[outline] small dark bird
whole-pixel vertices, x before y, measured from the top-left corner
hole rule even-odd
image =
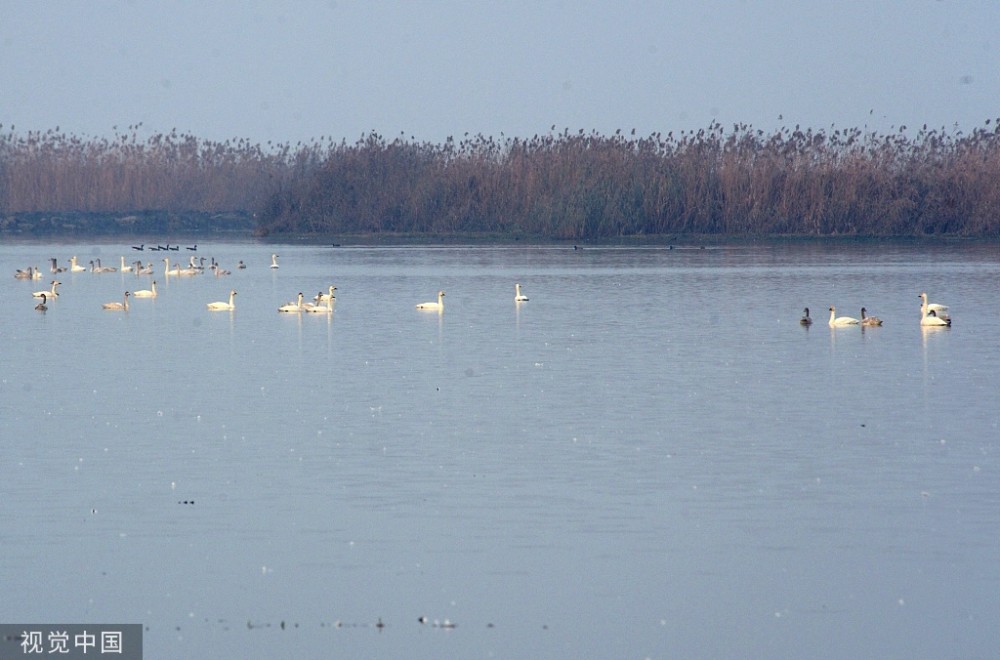
[[[812,320],[809,313],[809,309],[805,307],[803,316],[800,320],[800,324],[804,326],[808,326],[812,324]]]
[[[197,251],[197,244],[194,244],[196,245],[186,247],[187,250],[192,251]]]
[[[41,294],[42,302],[36,305],[34,309],[41,312],[45,312],[48,309],[45,303],[46,301],[46,294]]]
[[[142,244],[138,246],[134,246],[133,244],[132,249],[135,250],[140,251],[144,251],[144,244]]]

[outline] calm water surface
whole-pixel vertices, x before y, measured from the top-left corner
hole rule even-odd
[[[149,658],[496,657],[502,658],[845,657],[994,657],[1000,608],[1000,249],[994,245],[758,245],[704,249],[504,247],[384,248],[216,243],[171,258],[216,257],[233,275],[165,278],[161,253],[132,252],[127,244],[5,243],[0,246],[0,587],[0,622],[139,622]],[[117,265],[120,255],[154,261],[156,275],[60,273],[60,295],[43,315],[30,293],[49,287],[48,258]],[[301,291],[310,297],[334,283],[339,289],[333,315],[284,315],[275,310]],[[951,306],[954,328],[921,330],[918,293]],[[886,322],[880,329],[827,328],[829,306],[856,317],[862,305]],[[133,302],[127,314],[99,307],[156,279],[160,296]],[[413,305],[431,299],[446,290],[444,314],[417,312]],[[42,281],[17,281],[11,274],[32,264],[43,267]],[[235,312],[208,312],[206,303],[224,299],[237,290]],[[520,282],[531,301],[514,306],[514,282]],[[817,322],[808,330],[797,322],[806,305]]]

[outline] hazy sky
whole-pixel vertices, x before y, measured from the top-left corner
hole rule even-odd
[[[0,0],[0,123],[21,132],[54,128],[82,136],[105,136],[141,121],[144,135],[174,129],[217,141],[242,136],[257,142],[298,142],[326,136],[353,141],[368,131],[438,142],[464,133],[529,137],[555,127],[612,134],[618,128],[644,134],[705,127],[715,118],[727,126],[742,121],[766,130],[798,124],[815,128],[867,126],[884,132],[900,125],[972,129],[1000,115],[1000,1],[962,1],[662,0],[657,2],[515,1],[308,2],[299,0],[31,2]]]

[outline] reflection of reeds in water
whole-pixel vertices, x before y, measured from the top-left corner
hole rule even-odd
[[[367,134],[351,145],[324,137],[307,144],[255,144],[246,140],[208,141],[174,131],[139,140],[140,124],[110,139],[82,139],[58,131],[18,133],[0,130],[0,212],[80,211],[125,212],[141,209],[256,212],[260,232],[465,233],[580,239],[655,234],[923,235],[928,234],[994,235],[1000,231],[1000,199],[995,182],[1000,174],[1000,126],[989,120],[968,134],[926,127],[911,133],[905,126],[885,135],[860,129],[782,129],[768,133],[745,124],[639,137],[619,131],[610,136],[565,130],[526,138],[468,136],[438,144]]]

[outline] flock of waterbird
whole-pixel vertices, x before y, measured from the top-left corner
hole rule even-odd
[[[921,310],[920,325],[924,327],[950,327],[952,323],[948,306],[936,303],[929,303],[927,293],[923,292],[918,296],[921,300],[920,312]],[[868,316],[866,307],[861,307],[861,319],[848,316],[837,316],[835,306],[829,307],[830,316],[828,323],[829,327],[833,328],[854,326],[869,327],[883,326],[883,321],[877,317]],[[799,323],[803,326],[811,326],[813,321],[810,315],[809,308],[805,308]]]
[[[77,272],[109,273],[113,272],[130,273],[137,275],[154,275],[152,261],[145,265],[139,260],[127,265],[125,258],[121,257],[120,268],[102,266],[100,259],[89,261],[89,268],[79,265],[77,256],[69,258],[69,267],[59,266],[57,257],[50,259],[52,273]],[[333,314],[336,287],[330,284],[326,292],[320,291],[310,302],[305,300],[304,293],[298,292],[296,300],[277,307],[279,313],[298,313]],[[172,268],[169,257],[164,258],[164,278],[200,276],[206,271],[204,258],[197,259],[192,255],[186,268],[176,263]],[[103,303],[102,310],[128,312],[130,308],[129,300],[139,298],[157,298],[157,281],[153,279],[150,289],[125,291],[122,300]],[[40,312],[47,312],[49,303],[59,298],[58,287],[63,283],[54,278],[48,290],[35,291],[32,296],[42,300],[34,308]],[[228,300],[207,303],[208,311],[234,311],[237,290],[231,289]],[[439,290],[436,301],[415,304],[417,310],[443,312],[445,292]],[[25,269],[16,269],[14,279],[41,280],[41,272],[37,267],[31,266]],[[229,270],[224,269],[212,258],[208,270],[218,277],[232,274]],[[520,283],[516,283],[514,302],[519,304],[530,300],[522,292]],[[271,254],[270,269],[279,269],[278,254]],[[236,268],[241,270],[247,267],[241,259]],[[132,246],[134,250],[154,249],[143,246]],[[167,249],[174,250],[180,247],[157,247],[155,250]],[[187,249],[196,250],[196,246]]]

